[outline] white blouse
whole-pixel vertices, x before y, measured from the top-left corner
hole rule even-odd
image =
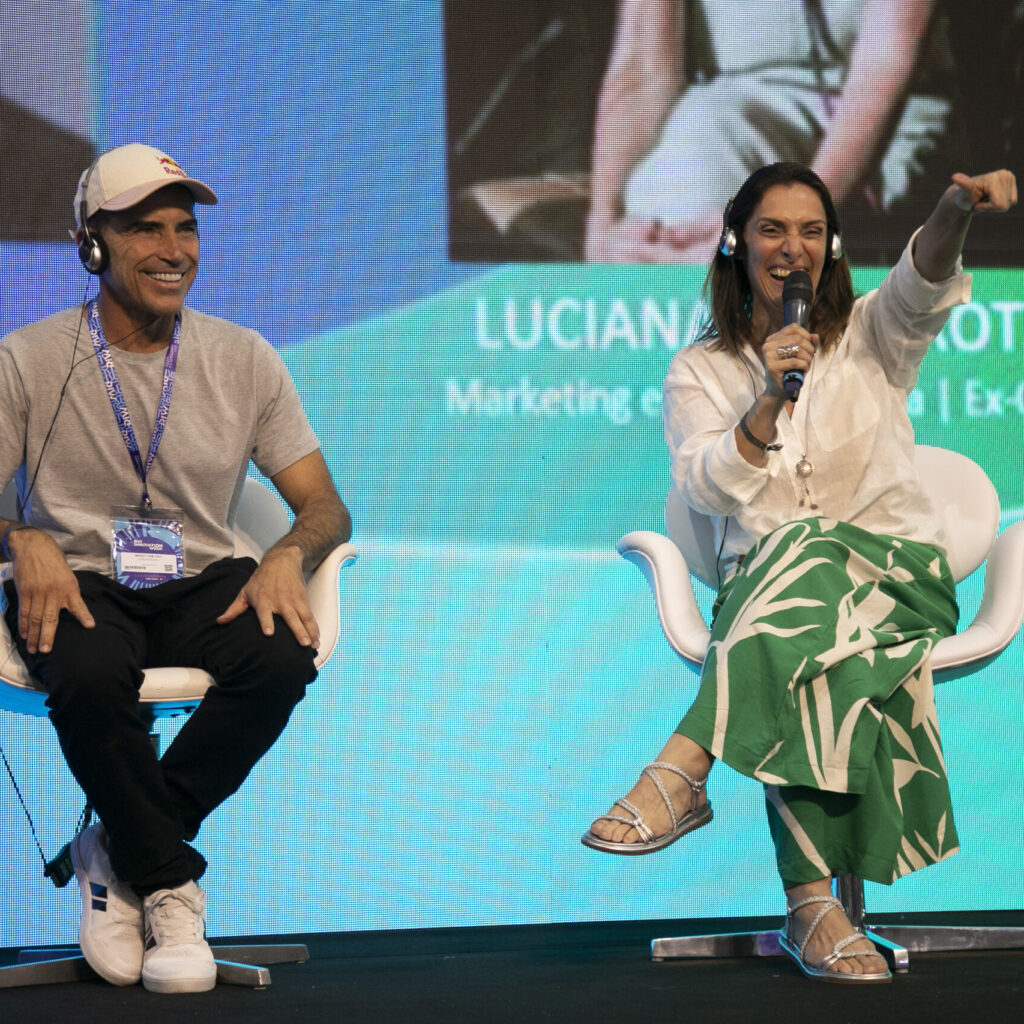
[[[739,420],[764,390],[764,369],[753,349],[744,350],[742,360],[702,343],[683,348],[674,356],[664,383],[664,422],[674,484],[692,508],[715,518],[715,539],[724,571],[768,532],[794,519],[823,515],[872,531],[928,543],[945,552],[941,527],[913,466],[914,434],[905,406],[927,349],[946,321],[952,307],[970,300],[971,280],[959,260],[953,277],[933,284],[922,277],[912,262],[913,238],[880,287],[857,299],[839,345],[815,355],[792,415],[779,415],[776,438],[763,440],[783,443],[781,451],[769,452],[766,467],[751,466],[739,452],[734,432]],[[804,454],[814,469],[807,481],[809,500],[795,466]]]

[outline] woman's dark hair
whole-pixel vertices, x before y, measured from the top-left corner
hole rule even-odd
[[[828,232],[825,263],[811,310],[809,328],[820,335],[823,348],[829,348],[838,343],[853,307],[854,296],[848,261],[844,254],[837,261],[831,258],[832,239],[840,233],[840,227],[835,207],[826,187],[815,172],[798,163],[778,162],[761,168],[750,175],[727,206],[723,222],[723,237],[730,228],[735,234],[736,246],[733,255],[726,255],[720,248],[716,252],[704,283],[704,296],[709,309],[709,316],[701,326],[696,341],[708,341],[737,355],[745,344],[756,339],[751,336],[753,305],[751,289],[746,270],[744,231],[754,211],[767,191],[776,186],[805,185],[814,190],[821,200],[825,212]]]

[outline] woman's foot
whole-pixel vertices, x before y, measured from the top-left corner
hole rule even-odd
[[[787,924],[786,939],[798,952],[803,944],[801,969],[817,978],[825,974],[864,976],[864,980],[889,980],[891,976],[886,962],[871,940],[854,929],[840,903],[832,897],[830,880],[824,879],[787,889]],[[838,947],[842,955],[827,963]],[[844,945],[844,940],[854,935],[860,936]],[[822,915],[816,926],[813,922]]]
[[[634,787],[604,815],[595,820],[583,839],[584,844],[604,852],[625,853],[644,853],[663,848],[712,818],[704,784],[713,760],[699,745],[685,736],[673,734],[655,761],[647,767]]]

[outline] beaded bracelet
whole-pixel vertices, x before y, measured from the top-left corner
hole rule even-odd
[[[781,450],[784,447],[782,443],[767,444],[761,441],[753,435],[746,423],[746,414],[744,414],[739,421],[739,425],[742,433],[748,441],[760,450],[768,452]]]

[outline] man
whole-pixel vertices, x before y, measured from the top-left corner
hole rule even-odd
[[[198,885],[206,860],[189,844],[210,811],[236,790],[280,733],[315,672],[318,629],[307,600],[304,575],[351,532],[351,524],[281,359],[260,335],[183,306],[198,266],[199,244],[194,204],[216,204],[214,192],[157,149],[133,143],[104,152],[81,176],[74,204],[80,259],[100,280],[97,299],[15,331],[0,342],[0,487],[16,476],[20,521],[0,520],[0,551],[12,564],[6,616],[21,655],[48,692],[47,704],[67,762],[101,821],[77,836],[70,851],[83,902],[80,942],[86,959],[107,981],[163,992],[203,991],[214,986],[216,971],[204,934],[205,896]],[[143,668],[170,664],[201,667],[217,682],[158,762],[136,708]],[[232,558],[231,526],[250,458],[273,482],[296,515],[293,527],[260,561]]]

